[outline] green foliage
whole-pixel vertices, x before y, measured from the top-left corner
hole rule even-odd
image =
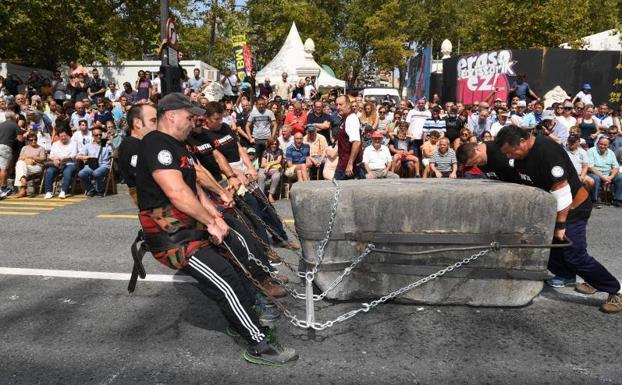
[[[512,1],[494,0],[248,0],[244,9],[235,8],[235,0],[171,0],[172,13],[176,18],[180,39],[179,48],[184,51],[186,58],[202,60],[222,69],[232,64],[231,36],[246,33],[258,67],[267,64],[279,50],[294,21],[303,39],[312,38],[316,47],[315,58],[318,63],[331,65],[338,77],[346,79],[351,86],[367,71],[376,69],[391,70],[399,67],[402,78],[408,56],[413,53],[405,47],[408,41],[426,47],[433,39],[436,55],[443,39],[448,38],[456,45],[460,42],[461,52],[516,48],[553,47],[565,42],[580,44],[579,37],[622,26],[622,0],[585,0],[578,2],[563,0]],[[29,65],[51,69],[75,59],[85,63],[141,59],[143,54],[152,53],[152,47],[159,43],[159,0],[3,0],[0,9],[0,59],[17,60]],[[214,36],[211,26],[215,21]]]

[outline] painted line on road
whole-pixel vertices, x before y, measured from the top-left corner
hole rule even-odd
[[[56,209],[53,207],[34,207],[30,206],[26,207],[14,206],[4,206],[0,201],[0,210],[25,210],[46,211],[50,211]]]
[[[73,204],[72,202],[63,203],[59,202],[31,202],[19,200],[6,200],[1,202],[4,205],[29,206],[39,206],[58,207],[62,207]]]
[[[0,275],[35,276],[50,277],[88,279],[109,280],[129,281],[131,274],[127,273],[98,272],[90,271],[57,270],[47,269],[10,268],[7,267],[0,267]],[[145,280],[139,279],[139,281],[160,282],[194,283],[196,280],[189,276],[185,276],[161,274],[147,274]]]
[[[73,203],[78,203],[87,200],[86,198],[67,198],[63,199],[57,198],[46,199],[42,198],[16,198],[10,197],[6,199],[9,201],[32,202],[49,202],[56,203],[56,202],[60,203],[64,202]]]
[[[2,215],[9,216],[32,216],[40,214],[39,212],[28,212],[8,211],[0,211],[0,216],[4,216]]]
[[[97,218],[108,219],[138,219],[138,215],[136,214],[100,214],[96,216]]]

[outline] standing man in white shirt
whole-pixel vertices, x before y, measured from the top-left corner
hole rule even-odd
[[[283,103],[287,103],[291,98],[292,92],[292,87],[288,80],[288,76],[287,72],[283,72],[280,80],[276,82],[275,87],[274,86],[276,95],[281,97]]]
[[[418,155],[420,147],[423,143],[423,127],[427,119],[431,119],[432,115],[430,111],[425,106],[426,101],[423,97],[417,101],[415,108],[409,111],[406,117],[406,120],[409,124],[408,135],[413,141],[416,148],[416,152]]]
[[[347,96],[342,95],[337,98],[337,109],[342,119],[340,126],[337,133],[338,153],[338,161],[334,177],[337,180],[352,179],[359,174],[359,166],[362,160],[361,147],[360,126],[360,122],[353,110],[350,102]]]

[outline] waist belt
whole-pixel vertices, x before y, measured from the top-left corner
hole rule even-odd
[[[176,248],[185,243],[192,241],[205,240],[209,238],[209,234],[206,230],[188,229],[183,229],[171,234],[164,232],[148,233],[144,233],[144,239],[148,246],[150,252],[155,253],[162,252]]]
[[[581,205],[589,196],[589,194],[587,190],[582,186],[581,186],[578,190],[570,206],[570,209],[575,209]]]

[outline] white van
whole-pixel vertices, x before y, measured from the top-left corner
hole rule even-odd
[[[367,88],[363,89],[362,94],[365,101],[368,97],[372,97],[376,100],[376,104],[380,105],[387,95],[391,98],[396,105],[399,105],[400,100],[400,96],[398,90],[394,88],[384,88],[378,87],[380,88]]]

